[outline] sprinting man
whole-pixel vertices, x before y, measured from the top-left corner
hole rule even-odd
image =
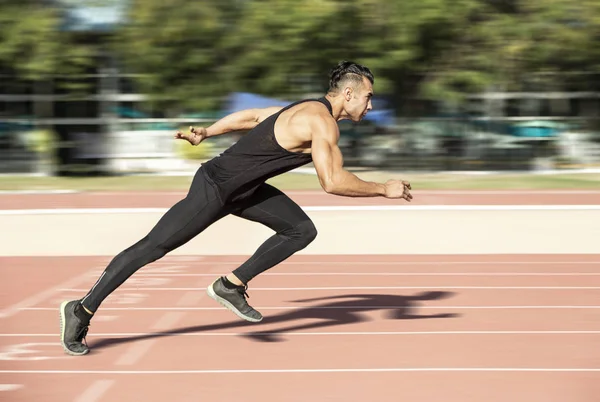
[[[81,299],[63,302],[60,307],[62,345],[69,355],[83,355],[89,352],[85,339],[92,318],[104,300],[136,271],[188,242],[218,220],[230,214],[265,225],[275,231],[274,235],[267,239],[248,260],[227,275],[217,278],[206,290],[210,296],[244,320],[258,322],[262,320],[262,315],[248,304],[246,291],[251,280],[309,245],[318,234],[312,221],[299,206],[281,191],[264,182],[268,179],[312,162],[321,185],[327,193],[350,197],[383,197],[411,201],[410,184],[406,181],[392,180],[382,183],[364,181],[344,169],[342,155],[338,145],[340,133],[337,122],[345,119],[360,122],[372,107],[374,76],[367,67],[344,60],[331,71],[328,93],[321,98],[300,100],[285,107],[243,110],[228,115],[206,128],[191,127],[189,133],[177,132],[175,138],[189,141],[193,145],[197,145],[207,138],[235,131],[249,130],[241,139],[221,154],[205,163],[197,170],[186,197],[171,207],[146,236],[114,257],[86,295]]]

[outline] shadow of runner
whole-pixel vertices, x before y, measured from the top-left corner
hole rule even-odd
[[[296,300],[292,302],[308,302],[340,299],[344,299],[336,302],[312,306],[306,309],[311,311],[299,310],[286,314],[289,318],[284,321],[292,321],[309,318],[319,319],[320,321],[260,332],[252,332],[240,335],[247,338],[264,342],[276,342],[284,340],[280,334],[306,330],[350,324],[368,320],[368,316],[361,314],[370,311],[383,310],[387,319],[399,319],[403,320],[412,319],[453,318],[459,315],[452,313],[444,313],[425,315],[417,313],[418,301],[436,300],[452,296],[451,292],[431,291],[412,296],[367,294],[340,295],[308,299]]]
[[[238,320],[222,323],[184,327],[165,332],[144,334],[137,336],[101,339],[88,343],[92,351],[121,344],[150,339],[193,333],[238,328],[255,327],[267,324],[290,323],[303,320],[313,319],[317,322],[306,323],[260,332],[252,332],[239,335],[253,340],[265,342],[282,341],[281,333],[310,329],[331,327],[368,321],[370,319],[364,312],[382,310],[388,319],[418,319],[453,318],[459,315],[446,313],[426,315],[418,314],[419,302],[442,299],[454,296],[453,292],[430,291],[411,296],[371,294],[360,294],[342,295],[292,301],[298,302],[329,301],[324,303],[282,312],[273,316],[266,317],[259,323],[252,323],[242,320]]]

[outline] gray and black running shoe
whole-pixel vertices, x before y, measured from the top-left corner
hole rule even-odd
[[[61,339],[61,343],[66,353],[76,356],[80,356],[89,353],[89,349],[86,342],[84,345],[89,326],[89,321],[82,321],[75,313],[75,309],[79,304],[79,300],[75,300],[71,301],[65,301],[61,304],[60,309]]]
[[[207,292],[209,296],[233,312],[242,319],[252,322],[259,322],[263,319],[262,315],[248,304],[246,297],[250,297],[246,294],[247,286],[240,286],[234,289],[227,288],[224,283],[222,277],[217,279],[208,287]]]

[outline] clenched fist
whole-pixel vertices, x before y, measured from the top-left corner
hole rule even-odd
[[[388,180],[385,184],[385,197],[388,198],[397,199],[401,198],[405,199],[410,202],[413,198],[409,190],[411,190],[411,186],[409,182],[400,180]]]

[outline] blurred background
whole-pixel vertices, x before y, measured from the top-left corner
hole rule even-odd
[[[368,66],[375,73],[374,111],[360,124],[340,122],[345,166],[430,172],[451,171],[522,171],[592,169],[600,165],[600,0],[432,0],[406,1],[382,0],[219,0],[0,0],[0,173],[78,176],[195,171],[199,162],[214,156],[234,142],[241,133],[219,136],[196,147],[172,139],[174,131],[193,125],[208,125],[226,114],[244,108],[285,104],[302,98],[323,96],[327,88],[329,70],[341,60],[352,60]]]

